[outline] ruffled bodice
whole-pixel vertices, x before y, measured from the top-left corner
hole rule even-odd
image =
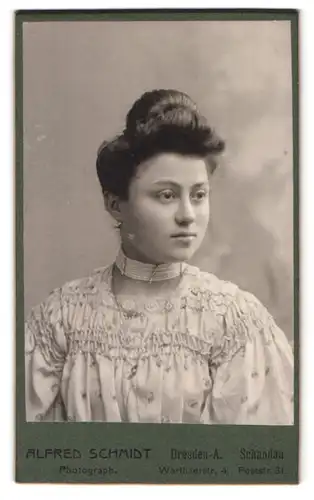
[[[254,296],[195,267],[187,266],[175,294],[156,299],[127,300],[122,303],[123,309],[119,308],[111,291],[112,266],[93,272],[90,277],[65,284],[62,288],[53,291],[45,301],[31,311],[25,328],[26,396],[26,421],[83,421],[175,423],[286,425],[293,423],[293,356],[289,343],[268,312]]]

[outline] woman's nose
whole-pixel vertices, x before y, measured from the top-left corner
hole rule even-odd
[[[176,215],[176,222],[180,225],[186,224],[184,225],[190,224],[194,221],[195,217],[194,209],[190,201],[182,201],[179,206]]]

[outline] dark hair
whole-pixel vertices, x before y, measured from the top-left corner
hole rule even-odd
[[[97,172],[103,193],[109,192],[118,196],[122,199],[128,199],[128,189],[131,181],[136,172],[137,166],[142,162],[160,153],[170,152],[199,157],[209,160],[211,172],[215,171],[216,165],[212,157],[224,151],[224,143],[208,125],[205,119],[198,110],[196,105],[188,95],[177,90],[155,90],[145,93],[135,102],[126,117],[126,127],[122,134],[118,136],[110,142],[106,141],[99,147],[97,159]]]

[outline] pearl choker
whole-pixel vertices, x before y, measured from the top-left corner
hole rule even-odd
[[[144,281],[148,282],[168,280],[182,275],[186,265],[185,263],[169,263],[156,265],[133,260],[125,256],[121,248],[116,258],[115,263],[122,275],[124,275],[132,279]]]

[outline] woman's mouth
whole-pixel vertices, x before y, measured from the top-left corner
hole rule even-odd
[[[177,233],[172,235],[171,237],[177,240],[184,241],[190,241],[194,240],[197,236],[197,234],[196,233],[188,232],[179,232]]]

